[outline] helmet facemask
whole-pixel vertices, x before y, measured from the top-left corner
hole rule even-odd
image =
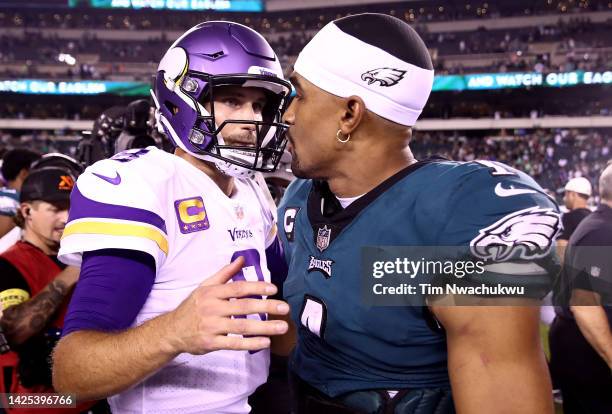
[[[206,87],[198,100],[201,106],[210,108],[210,113],[197,117],[190,140],[193,144],[209,155],[219,160],[253,171],[269,172],[275,170],[282,155],[287,142],[285,135],[288,126],[280,121],[285,108],[286,97],[290,89],[286,81],[259,75],[245,75],[215,76],[205,75]],[[220,88],[229,86],[248,87],[260,88],[266,95],[266,102],[261,112],[261,120],[243,119],[227,119],[219,122],[218,117],[215,113],[215,103],[216,93]],[[249,142],[229,144],[231,140],[226,131],[233,125],[248,125],[252,127],[254,136],[244,140]],[[199,146],[206,141],[210,142],[204,147]],[[216,163],[218,167],[224,164]]]

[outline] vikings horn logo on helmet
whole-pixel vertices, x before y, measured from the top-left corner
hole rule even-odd
[[[551,248],[554,238],[560,227],[559,214],[548,208],[532,207],[507,215],[492,225],[479,231],[479,235],[472,240],[470,244],[472,253],[477,257],[499,261],[518,258],[525,259],[531,259],[545,256]],[[519,253],[519,257],[515,257],[515,253]]]
[[[397,84],[399,81],[403,79],[406,72],[402,70],[385,67],[371,70],[362,74],[361,77],[362,80],[368,82],[368,85],[371,85],[376,82],[379,82],[380,86],[389,87]]]

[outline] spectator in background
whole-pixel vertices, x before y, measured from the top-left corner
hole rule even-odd
[[[562,392],[564,414],[612,414],[612,334],[612,244],[612,163],[602,173],[599,182],[601,205],[580,223],[569,240],[559,287],[555,293],[555,302],[563,306],[557,308],[557,316],[551,328],[550,336],[551,361],[550,366],[553,379]]]
[[[53,347],[60,336],[68,297],[79,276],[79,268],[62,265],[57,259],[59,243],[68,215],[70,195],[75,179],[69,170],[53,167],[33,171],[24,181],[19,197],[20,203],[15,220],[23,230],[23,239],[0,256],[0,300],[3,310],[3,316],[0,325],[13,351],[0,357],[0,366],[2,370],[2,393],[53,393],[49,360]],[[76,409],[35,410],[19,409],[18,414],[37,413],[77,413],[92,405],[86,407],[81,405]]]
[[[0,190],[0,237],[2,237],[14,229],[15,225],[13,219],[19,206],[19,192],[26,177],[28,176],[31,164],[42,156],[39,153],[25,149],[15,149],[5,153],[2,164],[1,171],[5,184]]]
[[[44,155],[40,158],[32,163],[30,167],[30,173],[38,169],[48,167],[58,167],[67,169],[75,176],[81,175],[79,174],[83,172],[84,167],[74,159],[63,154],[57,153],[50,153]],[[2,237],[0,237],[0,253],[5,251],[21,239],[22,230],[17,225],[8,233]]]
[[[588,200],[592,194],[592,186],[588,179],[581,177],[577,177],[568,181],[564,189],[565,193],[563,201],[568,211],[562,215],[562,223],[563,229],[557,239],[557,253],[562,263],[563,263],[566,247],[571,236],[573,234],[579,223],[591,213],[587,206]]]

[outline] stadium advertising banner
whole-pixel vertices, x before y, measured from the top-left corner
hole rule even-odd
[[[553,72],[545,74],[534,72],[496,73],[480,74],[458,75],[446,75],[436,76],[434,80],[433,91],[489,90],[496,89],[538,87],[560,87],[581,85],[604,84],[612,84],[612,71],[601,72],[575,71],[573,72]]]
[[[580,85],[607,85],[612,84],[612,71],[600,72],[577,71],[573,72],[555,72],[546,74],[526,72],[516,73],[453,75],[443,75],[435,76],[433,88],[433,92],[440,91],[487,90],[510,88],[545,87],[564,87]],[[125,96],[145,96],[149,94],[150,84],[145,82],[80,81],[53,81],[28,79],[14,80],[6,80],[0,79],[0,92],[28,94],[77,95],[87,95],[110,94]]]
[[[0,80],[0,92],[6,92],[26,94],[76,95],[87,95],[110,94],[125,96],[143,96],[149,94],[150,84],[143,82],[124,82],[102,81],[55,81],[24,79],[20,80]]]
[[[137,9],[148,8],[157,9],[194,11],[207,10],[247,12],[260,12],[264,11],[264,7],[263,0],[68,0],[69,7],[88,6],[98,8],[128,8]]]

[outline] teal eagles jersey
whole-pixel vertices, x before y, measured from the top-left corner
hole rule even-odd
[[[298,342],[290,361],[290,368],[306,382],[332,397],[351,391],[366,389],[389,389],[449,387],[445,336],[425,306],[365,306],[361,290],[361,246],[472,246],[473,253],[484,260],[502,254],[505,258],[518,253],[520,265],[555,261],[553,242],[560,225],[558,207],[528,175],[496,162],[482,161],[462,163],[433,158],[409,166],[343,209],[324,182],[297,180],[290,185],[279,207],[280,233],[289,267],[283,293],[291,308],[291,316],[298,329]],[[551,273],[543,270],[526,276],[517,274],[514,283],[545,285],[542,294],[552,286]],[[480,275],[498,280],[515,278],[512,274],[491,274]]]

